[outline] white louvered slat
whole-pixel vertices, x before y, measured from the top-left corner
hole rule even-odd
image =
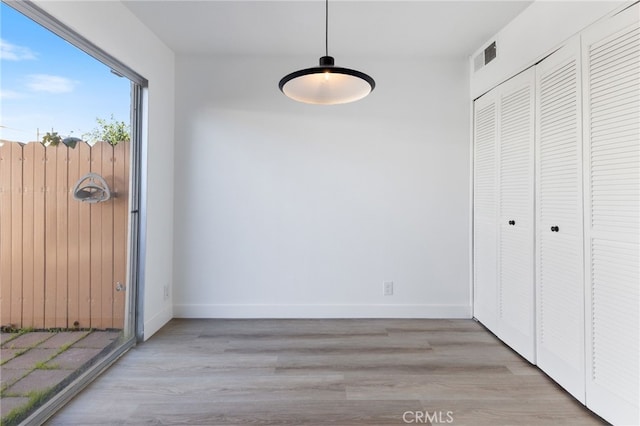
[[[640,280],[640,267],[637,262],[640,257],[640,251],[638,243],[616,242],[593,238],[592,243],[592,313],[593,337],[591,342],[594,362],[590,378],[600,385],[633,403],[637,402],[639,369],[637,362],[630,362],[629,358],[637,355],[640,350],[638,344],[637,327],[621,326],[632,320],[638,321],[637,303],[640,296],[639,284]],[[630,377],[635,380],[626,380]],[[602,316],[606,312],[606,317]]]
[[[522,273],[528,269],[530,263],[529,259],[525,259],[522,253],[530,251],[527,242],[526,230],[515,228],[502,233],[500,244],[500,282],[499,295],[500,303],[499,312],[501,320],[506,322],[509,327],[524,335],[528,334],[531,323],[531,309],[523,305],[523,301],[531,300],[530,293],[531,277]]]
[[[640,374],[640,89],[640,7],[636,5],[584,32],[582,43],[584,97],[585,238],[587,292],[586,296],[587,334],[587,373],[586,385],[587,405],[607,420],[615,424],[639,424]]]
[[[497,286],[496,279],[497,233],[497,193],[496,186],[497,166],[496,162],[497,120],[497,106],[495,93],[489,93],[474,102],[474,256],[474,316],[489,328],[494,327],[497,307],[496,297]]]
[[[534,115],[534,69],[529,69],[498,87],[499,96],[498,133],[499,137],[498,162],[499,249],[498,268],[498,320],[495,332],[506,343],[531,362],[535,360],[533,256],[533,187]],[[559,78],[551,83],[560,86],[566,84]],[[554,123],[561,127],[563,123]]]
[[[584,323],[584,303],[582,199],[582,118],[580,76],[580,38],[575,38],[542,62],[536,68],[536,311],[537,362],[540,367],[579,400],[585,402]],[[551,231],[557,225],[559,232]]]

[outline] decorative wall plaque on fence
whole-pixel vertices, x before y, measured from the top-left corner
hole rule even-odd
[[[73,198],[78,201],[90,203],[97,203],[107,201],[111,198],[111,193],[108,185],[104,178],[98,174],[91,172],[83,176],[75,185],[73,191]]]

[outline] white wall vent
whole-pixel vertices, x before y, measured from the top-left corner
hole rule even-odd
[[[493,41],[481,52],[474,58],[474,72],[476,72],[485,66],[496,58],[497,54],[496,42]]]

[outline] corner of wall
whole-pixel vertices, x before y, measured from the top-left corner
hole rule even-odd
[[[150,318],[145,318],[144,327],[144,341],[148,340],[152,336],[174,317],[173,312],[173,304],[170,300],[164,307],[163,309],[156,313]]]

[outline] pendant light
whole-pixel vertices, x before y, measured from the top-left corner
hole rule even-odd
[[[355,70],[334,66],[334,57],[328,56],[328,0],[325,0],[325,56],[321,57],[318,66],[293,72],[282,78],[279,83],[279,88],[286,96],[297,101],[312,104],[330,105],[347,103],[359,100],[367,96],[375,87],[375,81],[365,73]]]

